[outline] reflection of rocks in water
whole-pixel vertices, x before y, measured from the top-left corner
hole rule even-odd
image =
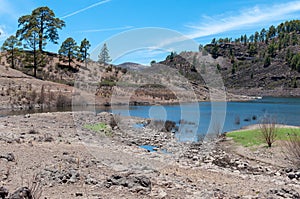
[[[174,132],[178,130],[178,127],[177,127],[175,122],[168,120],[165,121],[161,120],[147,120],[147,122],[145,126],[149,127],[151,129],[158,130],[164,132]]]

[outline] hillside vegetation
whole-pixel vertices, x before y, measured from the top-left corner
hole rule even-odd
[[[184,52],[184,57],[188,54],[196,58],[201,54],[202,59],[196,59],[192,62],[188,62],[182,58],[183,53],[178,54],[172,53],[162,63],[182,71],[182,74],[189,78],[190,80],[202,83],[201,77],[205,72],[205,66],[201,60],[206,56],[214,58],[214,66],[222,75],[226,88],[232,92],[237,94],[264,95],[280,95],[285,96],[289,95],[296,96],[300,95],[299,89],[300,85],[300,21],[297,20],[283,22],[276,27],[272,25],[268,30],[264,29],[249,36],[243,35],[238,39],[226,38],[212,39],[211,43],[205,46],[199,45],[199,53],[191,52]]]

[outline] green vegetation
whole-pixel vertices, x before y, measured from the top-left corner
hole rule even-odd
[[[116,82],[112,81],[114,80],[107,79],[102,80],[99,84],[101,86],[99,87],[106,86],[111,87],[116,86]]]
[[[10,63],[12,68],[15,68],[15,58],[16,58],[19,51],[18,47],[20,47],[22,45],[20,41],[14,36],[13,35],[9,37],[4,41],[4,42],[1,48],[1,50],[5,51],[7,52],[6,57],[8,61],[8,63]]]
[[[37,40],[36,40],[38,44],[38,50],[42,52],[43,48],[46,44],[47,39],[48,40],[55,44],[57,44],[57,40],[59,39],[59,36],[57,32],[57,29],[61,29],[65,26],[65,22],[55,17],[55,15],[53,11],[47,7],[40,7],[35,9],[34,9],[31,14],[32,15],[26,15],[19,18],[18,21],[20,29],[17,32],[17,36],[19,36],[21,40],[25,39],[26,40],[30,39],[36,33]]]
[[[62,61],[63,59],[64,61],[67,56],[67,59],[69,67],[71,67],[71,63],[73,60],[73,59],[77,57],[77,54],[78,48],[77,44],[73,38],[69,37],[63,42],[58,52],[61,57]]]
[[[257,129],[253,130],[245,130],[227,133],[226,136],[229,137],[233,138],[233,139],[235,142],[244,146],[247,147],[264,144],[266,143],[262,137],[260,129]],[[276,131],[276,140],[288,140],[290,134],[295,133],[299,135],[300,135],[300,129],[284,128],[278,128]]]
[[[19,17],[18,22],[18,28],[15,35],[13,35],[6,39],[1,48],[6,59],[10,67],[21,71],[29,75],[32,75],[41,79],[54,81],[63,81],[62,76],[58,77],[54,74],[59,74],[64,73],[68,76],[72,76],[72,73],[78,72],[70,65],[74,58],[78,60],[78,61],[85,62],[85,67],[89,55],[88,51],[91,45],[87,39],[85,38],[81,41],[80,46],[77,46],[75,40],[71,41],[68,37],[62,45],[59,52],[62,58],[70,63],[67,72],[64,67],[60,67],[65,71],[53,71],[53,66],[49,65],[53,61],[57,54],[45,51],[48,42],[55,44],[58,44],[59,37],[58,30],[62,29],[66,25],[64,21],[56,17],[54,12],[50,8],[46,7],[39,7],[33,10],[30,14]],[[49,71],[43,69],[43,67],[50,67]],[[60,62],[55,64],[60,65]],[[68,79],[66,82],[69,83]]]
[[[53,11],[47,7],[39,7],[32,11],[31,15],[27,15],[23,16],[18,19],[18,25],[19,29],[18,29],[16,34],[20,41],[25,41],[24,48],[32,50],[32,54],[33,58],[27,60],[32,60],[34,72],[33,76],[36,77],[37,70],[38,66],[43,66],[43,48],[47,45],[46,41],[48,40],[57,45],[57,41],[59,38],[57,31],[57,29],[61,29],[65,26],[65,22],[59,19],[60,18],[55,18],[55,15]]]
[[[108,127],[110,126],[104,123],[97,123],[95,124],[85,124],[84,127],[86,129],[88,129],[95,132],[99,133],[101,132],[105,132],[103,133],[107,136],[112,136],[112,132],[110,127]]]
[[[156,61],[154,60],[153,59],[150,63],[151,67],[153,64],[156,64]]]
[[[87,67],[87,59],[89,55],[88,51],[91,46],[90,42],[89,42],[85,37],[83,41],[82,39],[79,49],[79,59],[80,59],[85,62],[85,67]]]
[[[264,59],[264,67],[267,67],[271,65],[271,60],[269,56],[265,56],[267,57]]]
[[[236,55],[242,52],[247,56],[251,57],[255,57],[260,60],[258,54],[264,54],[263,65],[265,67],[269,66],[271,62],[270,58],[278,58],[278,56],[282,50],[288,51],[286,58],[287,64],[291,69],[296,70],[300,73],[300,67],[299,54],[298,50],[294,48],[300,44],[300,38],[299,34],[300,28],[300,20],[291,20],[280,24],[276,27],[272,25],[267,29],[263,28],[260,33],[257,31],[249,36],[245,35],[241,35],[241,37],[234,40],[230,38],[225,38],[213,39],[210,44],[206,45],[204,48],[211,54],[213,58],[217,58],[219,56],[226,56],[229,58],[237,58]],[[233,44],[240,47],[236,48],[239,52],[233,52]],[[229,52],[225,52],[227,47],[223,47],[225,45],[229,46]],[[247,50],[241,46],[247,46]]]

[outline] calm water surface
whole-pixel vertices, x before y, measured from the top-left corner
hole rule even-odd
[[[264,97],[264,98],[246,102],[238,102],[216,103],[214,105],[213,113],[212,110],[212,102],[203,102],[178,105],[150,106],[137,106],[129,107],[129,109],[113,109],[112,112],[118,114],[135,116],[145,118],[151,118],[159,120],[168,120],[175,121],[180,128],[187,134],[190,132],[192,137],[195,133],[200,134],[205,134],[211,131],[216,131],[225,132],[235,130],[245,126],[258,123],[263,116],[270,116],[275,119],[277,123],[300,126],[300,98],[284,98]],[[224,118],[224,124],[223,129],[219,123]],[[211,118],[214,112],[217,119],[213,121]],[[185,120],[184,124],[180,124],[180,120]],[[224,117],[221,117],[223,113]]]
[[[100,107],[96,108],[96,112],[109,111],[117,114],[135,116],[145,118],[152,118],[158,120],[170,120],[176,122],[179,128],[179,132],[183,132],[183,137],[187,138],[189,135],[193,139],[198,135],[204,135],[208,132],[216,131],[221,132],[225,132],[235,130],[253,124],[257,124],[263,116],[271,116],[276,119],[276,122],[282,124],[300,126],[300,98],[285,98],[263,97],[265,98],[246,102],[218,102],[214,103],[208,102],[191,103],[178,105],[148,106],[113,107],[111,109],[107,107]],[[71,106],[63,109],[50,109],[26,111],[0,111],[0,116],[24,114],[38,112],[72,111]]]

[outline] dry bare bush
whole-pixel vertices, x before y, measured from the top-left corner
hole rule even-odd
[[[42,184],[40,179],[37,175],[33,175],[33,178],[29,180],[28,185],[29,186],[23,186],[17,189],[17,190],[10,194],[9,199],[38,199],[42,198]],[[8,195],[8,191],[4,194]],[[22,185],[23,183],[23,176],[22,178]]]
[[[288,140],[283,143],[283,147],[287,150],[284,151],[285,153],[286,158],[292,162],[296,167],[300,167],[300,135],[298,134],[293,130],[292,131],[292,132],[288,134]]]
[[[32,198],[35,199],[40,199],[42,195],[42,184],[40,178],[36,175],[34,175],[31,182],[29,186],[30,192],[31,190]]]
[[[261,136],[263,140],[268,146],[269,147],[273,146],[272,145],[276,140],[277,135],[276,134],[276,123],[274,118],[265,116],[267,117],[262,118],[261,123],[260,121],[259,127],[261,135]]]

